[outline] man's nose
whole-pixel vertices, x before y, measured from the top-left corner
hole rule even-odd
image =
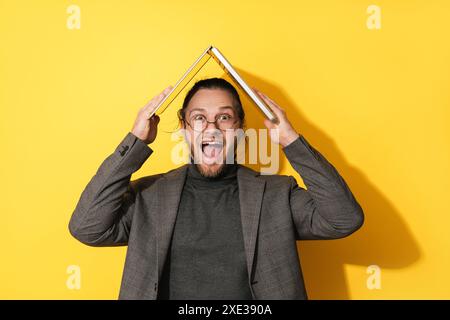
[[[210,122],[206,122],[206,125],[205,130],[209,130],[210,128],[215,129],[219,129],[217,125],[217,122],[216,121],[212,121]],[[211,128],[210,126],[211,124]]]
[[[203,134],[203,139],[210,140],[216,140],[223,139],[222,134],[222,132],[216,126],[210,127],[208,126],[204,129]]]

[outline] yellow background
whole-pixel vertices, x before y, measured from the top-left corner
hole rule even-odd
[[[102,161],[111,153],[131,128],[139,108],[170,84],[174,84],[209,44],[217,46],[250,84],[258,88],[286,109],[292,123],[342,174],[364,209],[367,218],[364,227],[351,237],[342,240],[301,242],[299,246],[305,279],[310,298],[371,299],[446,299],[450,298],[449,180],[450,176],[450,63],[449,20],[450,2],[446,1],[236,1],[0,1],[0,46],[1,230],[0,299],[117,299],[126,248],[93,248],[82,245],[69,235],[67,224],[83,189]],[[154,153],[133,178],[165,171],[174,167],[170,162],[170,128],[174,118],[165,117],[160,125],[161,131],[153,147]],[[366,8],[372,3],[381,7],[381,30],[368,30]],[[66,8],[73,3],[81,8],[81,30],[68,30]],[[66,285],[68,265],[78,265],[81,269],[81,290],[69,290]],[[381,289],[369,290],[366,285],[368,266],[373,264],[381,267]],[[248,126],[263,127],[261,116],[246,102]],[[302,182],[284,158],[281,174],[293,174]]]

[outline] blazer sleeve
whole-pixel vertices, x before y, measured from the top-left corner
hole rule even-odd
[[[126,136],[116,148],[114,152],[105,159],[87,185],[81,195],[68,225],[71,235],[81,242],[91,246],[118,246],[127,244],[139,184],[140,178],[130,183],[131,175],[141,167],[153,151],[146,143],[128,131]]]
[[[307,141],[300,133],[298,138],[282,149],[293,167],[301,176],[307,189],[300,187],[293,176],[289,176],[291,181],[290,192],[290,206],[298,240],[331,239],[343,238],[353,233],[363,225],[364,219],[363,210],[353,195],[345,181],[331,163]]]

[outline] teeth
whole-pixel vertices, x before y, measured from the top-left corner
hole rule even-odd
[[[223,144],[221,142],[213,141],[203,141],[201,145],[201,148],[203,152],[205,147],[206,146],[208,145],[216,148],[223,148]]]
[[[222,143],[218,142],[209,142],[205,141],[201,144],[205,145],[207,144],[210,145],[222,145]]]

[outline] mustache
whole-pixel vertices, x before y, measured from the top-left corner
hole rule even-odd
[[[196,142],[201,144],[202,141],[213,141],[224,142],[225,138],[223,132],[217,129],[211,129],[207,131],[205,131],[195,136],[195,140]]]
[[[203,146],[207,144],[207,143],[220,144],[224,150],[233,149],[237,149],[239,144],[243,141],[245,141],[245,137],[246,135],[244,131],[239,129],[227,130],[223,131],[218,129],[208,129],[204,131],[192,131],[187,135],[185,135],[191,154],[197,154],[197,151],[201,153],[203,149]],[[226,154],[230,153],[227,150]]]

